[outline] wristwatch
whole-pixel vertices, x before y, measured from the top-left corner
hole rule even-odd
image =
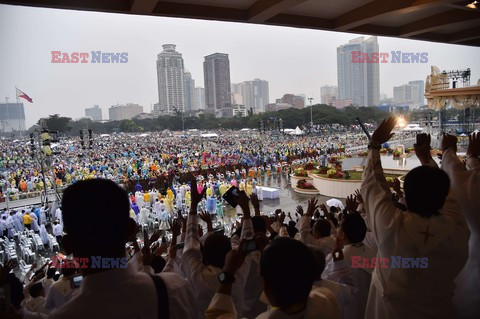
[[[235,276],[228,272],[223,271],[219,273],[218,278],[219,282],[222,284],[233,284],[235,281]]]

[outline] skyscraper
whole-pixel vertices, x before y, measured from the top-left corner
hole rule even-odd
[[[175,50],[176,45],[172,44],[163,44],[163,51],[157,55],[157,67],[158,89],[159,101],[157,110],[153,110],[155,114],[162,115],[175,112],[175,108],[179,111],[184,111],[185,104],[184,101],[184,64],[182,54]]]
[[[321,98],[321,103],[329,105],[328,104],[332,103],[332,101],[338,98],[338,87],[336,86],[325,85],[320,88]]]
[[[91,118],[94,121],[101,121],[102,119],[102,109],[97,105],[93,106],[95,107],[89,108],[85,108],[85,117]]]
[[[194,108],[194,102],[195,86],[195,82],[192,78],[191,73],[187,70],[185,70],[184,75],[184,96],[185,112],[187,113],[191,112]]]
[[[233,83],[231,88],[232,92],[232,101],[235,104],[240,104],[245,106],[247,110],[253,109],[254,113],[261,113],[266,111],[266,107],[269,103],[269,86],[268,81],[259,79],[255,79],[252,81],[245,81],[241,83]]]
[[[407,84],[399,86],[393,88],[394,94],[394,99],[393,97],[394,102],[399,103],[407,104],[413,106],[420,106],[424,105],[424,81],[420,80],[418,81],[411,81]]]
[[[338,99],[343,100],[352,99],[354,104],[358,106],[373,106],[378,105],[380,96],[379,73],[379,63],[356,63],[352,61],[352,52],[368,53],[371,58],[372,53],[378,53],[379,49],[377,41],[377,37],[371,37],[365,40],[362,36],[350,41],[348,43],[337,48],[337,61]]]
[[[425,105],[425,94],[424,81],[422,80],[418,80],[416,81],[409,81],[409,83],[412,87],[412,99],[413,103],[419,105],[417,106],[421,106]]]
[[[0,130],[2,133],[18,131],[26,130],[25,123],[25,114],[24,107],[23,103],[10,103],[0,103]]]
[[[193,110],[204,110],[205,108],[205,89],[201,87],[196,87],[194,91],[194,97]]]
[[[265,112],[265,107],[269,102],[269,85],[267,80],[254,79],[253,81],[248,81],[244,82],[245,84],[244,104],[247,109],[253,108],[254,113],[260,113]]]
[[[218,116],[222,116],[222,109],[231,107],[231,98],[230,75],[229,61],[228,54],[220,53],[215,53],[211,55],[205,56],[204,67],[205,98],[206,102],[206,111],[210,113],[214,113]]]

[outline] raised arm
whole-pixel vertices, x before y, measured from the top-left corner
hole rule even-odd
[[[361,188],[361,194],[367,207],[367,219],[370,227],[375,236],[377,243],[381,243],[383,240],[391,231],[395,227],[399,224],[402,211],[395,208],[391,200],[389,188],[383,173],[379,152],[381,145],[389,140],[393,135],[392,131],[395,125],[395,119],[391,117],[387,120],[382,122],[373,134],[369,147],[369,152],[366,166],[363,175],[363,180]],[[388,188],[388,194],[386,191]]]

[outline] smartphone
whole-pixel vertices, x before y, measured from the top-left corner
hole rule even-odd
[[[76,275],[70,279],[71,287],[73,289],[80,288],[81,284],[83,280],[83,276],[81,275]]]
[[[0,312],[8,313],[10,306],[10,286],[8,285],[3,285],[1,286],[0,287]]]
[[[223,197],[231,206],[235,208],[238,204],[237,201],[239,197],[238,190],[238,188],[234,186],[228,189],[228,190],[223,196]]]
[[[161,239],[162,244],[163,243],[167,243],[167,239],[164,235]]]
[[[249,253],[251,252],[260,249],[257,246],[256,240],[254,238],[252,239],[246,240],[242,248],[244,252]]]

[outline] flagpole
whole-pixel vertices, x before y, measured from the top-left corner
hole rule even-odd
[[[22,132],[20,123],[20,119],[18,119],[18,124],[20,140],[22,137]],[[15,91],[16,101],[18,105],[19,103],[18,95],[17,92],[17,88],[15,85]]]

